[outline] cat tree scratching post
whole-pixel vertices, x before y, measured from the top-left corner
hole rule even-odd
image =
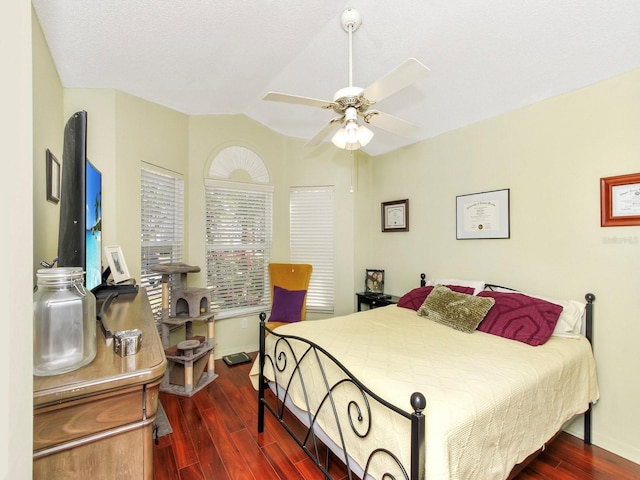
[[[186,288],[187,274],[199,272],[201,268],[180,263],[154,265],[151,270],[162,274],[162,301],[161,338],[168,364],[164,379],[159,390],[184,396],[191,396],[208,384],[217,377],[214,370],[214,314],[210,308],[210,290],[206,288]],[[185,340],[170,347],[170,333],[171,327],[184,326]],[[207,323],[206,336],[193,336],[193,322],[203,322]],[[170,276],[180,274],[180,284],[170,289]]]

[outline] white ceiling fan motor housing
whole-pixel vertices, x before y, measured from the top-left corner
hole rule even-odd
[[[340,89],[334,94],[333,101],[336,102],[340,99],[346,98],[344,99],[352,98],[356,99],[362,96],[364,92],[364,89],[356,86],[349,87],[345,87]]]

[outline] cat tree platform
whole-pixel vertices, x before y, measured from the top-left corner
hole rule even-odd
[[[161,391],[183,396],[191,396],[217,378],[214,368],[214,320],[215,314],[210,307],[210,288],[186,288],[186,278],[188,273],[199,272],[201,268],[180,263],[155,265],[152,270],[162,274],[162,317],[159,321],[161,326],[161,338],[168,364],[164,379],[160,387]],[[171,328],[184,327],[185,340],[170,346],[170,336]],[[206,322],[206,336],[193,336],[193,322]],[[180,284],[170,290],[170,276],[180,274]]]

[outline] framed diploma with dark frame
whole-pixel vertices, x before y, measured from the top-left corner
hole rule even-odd
[[[509,206],[510,194],[510,189],[499,190],[456,196],[456,239],[501,239],[510,238],[510,210]]]
[[[601,178],[600,183],[601,227],[622,226],[636,226],[640,225],[640,173]]]
[[[409,200],[407,199],[385,202],[381,202],[381,214],[382,232],[405,232],[409,231]]]

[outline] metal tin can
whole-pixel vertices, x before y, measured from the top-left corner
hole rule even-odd
[[[127,330],[115,332],[113,337],[114,339],[114,352],[122,357],[135,354],[140,350],[142,339],[142,331],[139,329],[134,329],[130,330]]]

